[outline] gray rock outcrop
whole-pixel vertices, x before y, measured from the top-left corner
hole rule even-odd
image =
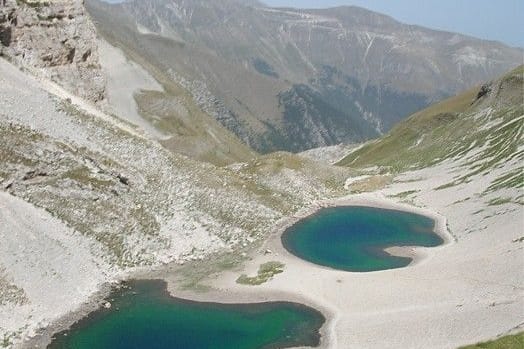
[[[33,0],[7,0],[4,7],[0,2],[0,53],[14,63],[37,74],[51,79],[73,93],[94,102],[104,100],[105,80],[100,68],[96,40],[96,32],[94,26],[86,12],[82,0],[55,0],[51,1]]]

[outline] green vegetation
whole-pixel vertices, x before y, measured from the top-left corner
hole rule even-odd
[[[451,122],[457,126],[464,122],[458,118],[459,113],[464,112],[469,106],[478,89],[473,89],[463,94],[433,105],[428,108],[416,113],[393,128],[391,132],[379,140],[370,142],[363,147],[353,152],[341,161],[339,165],[358,167],[375,166],[375,165],[388,167],[395,171],[399,171],[413,167],[422,167],[445,155],[449,148],[440,146],[445,140],[461,138],[466,130],[448,127]]]
[[[259,285],[264,283],[268,281],[275,275],[283,272],[284,264],[275,261],[271,261],[261,265],[256,276],[250,277],[245,274],[243,274],[237,279],[237,283],[245,285]]]
[[[433,189],[436,190],[442,190],[450,188],[460,183],[454,182],[450,182],[439,186]]]
[[[154,235],[159,232],[159,224],[152,210],[146,209],[148,202],[136,197],[142,193],[130,192],[130,186],[119,182],[118,174],[124,172],[123,166],[110,157],[73,144],[66,144],[24,127],[0,122],[0,136],[5,142],[6,146],[0,148],[0,161],[3,165],[0,174],[5,183],[9,183],[9,192],[37,206],[45,209],[55,217],[63,221],[80,233],[93,238],[100,242],[106,253],[104,257],[111,263],[123,267],[150,264],[152,257],[145,254],[129,253],[131,247],[124,237],[137,232],[146,239],[154,240],[157,248],[165,247],[167,242],[162,238]],[[129,133],[113,127],[81,112],[69,103],[64,102],[58,107],[73,119],[101,124],[98,129],[101,134],[108,130],[118,137],[107,137],[116,142],[131,137]],[[33,177],[33,173],[41,173],[45,175]],[[133,138],[139,143],[140,138]]]
[[[12,344],[8,336],[4,335],[4,336],[1,343],[0,343],[3,348],[7,348],[8,347]]]
[[[26,5],[37,9],[48,6],[51,4],[49,2],[41,0],[16,0],[18,6],[22,5]]]
[[[4,276],[4,272],[0,267],[0,305],[4,305],[9,303],[21,305],[27,303],[28,300],[24,290],[13,284],[8,281]]]
[[[296,84],[290,90],[279,93],[279,104],[283,109],[282,128],[277,130],[269,140],[269,148],[264,150],[284,149],[294,152],[300,152],[317,145],[312,140],[318,137],[319,130],[307,125],[311,123],[318,125],[323,129],[322,136],[328,144],[338,144],[342,138],[360,141],[376,136],[377,132],[372,125],[355,116],[360,113],[353,103],[346,105],[338,106],[320,93],[307,85]],[[349,97],[343,95],[333,98],[338,102],[343,101]],[[344,136],[341,137],[341,130],[344,130]],[[307,108],[307,113],[304,113],[304,108]]]
[[[73,168],[69,170],[62,175],[62,178],[68,178],[76,182],[86,185],[90,185],[97,189],[103,190],[104,189],[109,189],[115,185],[114,180],[104,179],[97,178],[89,169],[84,166],[78,166],[80,167]]]
[[[226,165],[236,162],[245,161],[254,157],[255,153],[242,143],[232,134],[216,121],[203,112],[195,103],[188,93],[172,82],[162,81],[165,92],[153,91],[143,91],[135,95],[140,114],[152,125],[158,130],[171,138],[161,141],[162,145],[168,149],[202,161],[206,161],[219,166]]]
[[[421,190],[411,190],[407,191],[401,192],[400,193],[393,195],[389,195],[388,197],[392,198],[403,199],[407,198],[407,197],[420,191]]]
[[[486,191],[486,193],[492,192],[503,188],[507,188],[512,187],[521,189],[524,188],[524,167],[520,167],[503,175],[493,181]]]
[[[491,84],[492,92],[478,99],[478,87],[436,104],[413,115],[396,126],[389,134],[378,140],[370,142],[356,150],[340,161],[339,165],[361,168],[377,166],[395,173],[412,169],[425,168],[446,160],[461,160],[460,165],[464,170],[450,182],[439,186],[435,190],[447,189],[460,184],[470,182],[474,177],[486,175],[495,169],[502,169],[510,163],[524,162],[524,104],[521,99],[524,94],[524,66],[521,66]],[[484,195],[500,189],[524,188],[523,166],[516,169],[514,167],[500,174],[483,193]]]
[[[276,73],[273,67],[268,63],[264,60],[260,58],[255,58],[257,59],[254,59],[252,64],[256,71],[262,74],[266,75],[270,77],[279,78],[279,77],[278,73]]]
[[[458,200],[452,203],[451,205],[454,205],[466,202],[472,199],[470,198],[472,197],[466,197],[466,198]]]
[[[507,336],[491,341],[463,347],[459,349],[520,349],[524,348],[524,332],[521,333]]]
[[[495,198],[490,200],[488,203],[489,206],[496,206],[505,204],[513,202],[511,198],[506,198],[498,197],[500,198]]]
[[[522,66],[493,84],[495,97],[482,97],[491,99],[476,99],[479,88],[474,88],[466,92],[436,104],[413,115],[399,124],[388,134],[379,140],[370,142],[363,147],[353,152],[340,161],[339,165],[355,167],[384,166],[397,173],[409,169],[426,167],[444,160],[466,155],[471,148],[486,148],[469,162],[470,172],[465,176],[457,180],[456,184],[463,182],[472,176],[486,171],[507,159],[520,159],[524,157],[524,153],[518,150],[518,145],[522,143],[524,104],[522,104],[523,87]]]
[[[308,192],[315,195],[318,199],[340,195],[344,195],[344,184],[347,177],[356,174],[352,169],[336,167],[321,164],[294,154],[283,152],[278,152],[255,158],[242,166],[238,173],[244,181],[241,183],[242,189],[259,195],[261,200],[270,207],[278,210],[284,214],[292,214],[300,204],[295,196],[301,192]],[[292,183],[290,177],[294,178]]]
[[[154,77],[162,87],[164,91],[148,91],[144,90],[134,95],[140,115],[159,131],[170,138],[159,142],[168,150],[202,161],[208,162],[218,166],[228,165],[232,163],[246,161],[258,155],[243,143],[231,132],[212,117],[205,113],[188,91],[172,80],[166,73],[125,45],[117,45],[129,59],[138,63]],[[111,34],[106,40],[112,42]],[[174,44],[170,40],[169,45]]]

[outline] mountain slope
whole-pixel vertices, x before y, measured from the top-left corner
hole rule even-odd
[[[158,139],[165,148],[177,153],[185,155],[198,160],[209,162],[216,165],[226,165],[236,162],[246,161],[256,156],[255,152],[241,142],[238,138],[200,108],[186,90],[178,84],[166,78],[156,69],[146,62],[139,59],[134,61],[132,56],[100,39],[98,43],[102,69],[107,79],[107,97],[108,111],[122,118],[143,131],[151,137]],[[144,66],[150,69],[145,71]]]
[[[278,221],[315,200],[340,193],[345,179],[353,171],[319,164],[291,154],[274,154],[226,167],[219,167],[169,150],[158,141],[116,116],[106,114],[48,80],[32,77],[0,58],[0,137],[5,144],[0,149],[0,240],[0,336],[5,346],[25,340],[39,329],[79,306],[104,282],[112,281],[136,268],[208,258],[214,252],[222,253],[255,245],[267,235]]]
[[[424,259],[401,272],[343,281],[349,283],[360,283],[367,279],[370,287],[357,299],[353,299],[354,304],[363,304],[357,309],[348,306],[345,325],[352,328],[352,338],[347,339],[348,347],[378,347],[389,346],[397,348],[454,348],[524,331],[522,319],[524,280],[524,260],[522,220],[524,216],[524,136],[524,67],[522,66],[489,83],[432,106],[415,114],[399,124],[387,135],[351,151],[341,164],[360,170],[362,174],[348,179],[346,189],[367,203],[382,199],[390,200],[438,213],[444,217],[451,241],[434,251],[423,250]],[[396,335],[408,329],[412,333],[415,326],[417,333],[426,333],[420,338]],[[377,285],[388,285],[387,296]],[[396,321],[383,320],[385,311]],[[375,334],[378,326],[382,336],[370,336],[367,331]],[[367,190],[372,193],[357,195]]]
[[[522,200],[523,67],[468,93],[422,111],[394,129],[387,137],[355,150],[343,161],[352,167],[326,165],[286,152],[257,156],[218,123],[245,121],[234,132],[251,138],[250,128],[262,125],[273,132],[262,137],[270,148],[293,132],[289,146],[300,148],[309,136],[322,136],[313,142],[338,139],[335,121],[342,119],[341,109],[352,109],[343,95],[353,93],[360,82],[340,77],[339,70],[324,69],[320,80],[329,82],[286,83],[281,65],[254,60],[253,85],[259,74],[270,80],[267,87],[283,100],[282,112],[291,108],[287,129],[277,128],[278,117],[261,120],[231,113],[204,85],[166,67],[171,63],[192,65],[209,59],[205,74],[228,75],[216,61],[225,60],[199,44],[189,49],[195,62],[183,62],[190,37],[176,39],[163,21],[157,21],[161,36],[143,26],[114,27],[131,40],[121,45],[117,62],[141,77],[121,92],[108,91],[108,105],[88,103],[88,96],[57,79],[62,87],[47,78],[53,67],[36,68],[32,63],[16,61],[24,70],[0,58],[0,223],[0,346],[12,347],[28,341],[52,324],[69,325],[57,319],[86,303],[102,284],[115,282],[143,268],[148,272],[167,263],[181,264],[201,260],[205,269],[177,272],[177,285],[194,286],[201,279],[240,263],[289,217],[321,201],[367,189],[380,189],[362,202],[370,205],[383,196],[425,207],[446,217],[449,231],[455,240],[410,268],[369,275],[357,275],[319,268],[314,274],[287,267],[279,294],[294,294],[298,282],[309,300],[336,295],[325,303],[337,316],[331,335],[341,346],[382,346],[381,337],[392,347],[444,347],[491,337],[521,326],[523,305]],[[237,7],[236,11],[259,11],[234,0],[221,0],[207,3],[207,15],[189,16],[205,31],[210,17],[220,23],[229,13],[218,11],[225,6]],[[127,74],[95,61],[96,74],[108,67],[108,85]],[[378,88],[355,93],[363,110],[368,96],[387,96]],[[263,9],[270,16],[291,16],[298,27],[296,11]],[[45,37],[61,48],[60,30],[50,30]],[[252,93],[236,78],[245,76],[241,70],[227,85]],[[307,129],[298,128],[300,109],[307,113]],[[150,48],[163,48],[157,59],[145,53]],[[106,12],[118,23],[125,13]],[[412,337],[413,327],[428,335]],[[74,60],[59,69],[76,69]],[[327,109],[334,119],[318,117]],[[110,31],[103,33],[113,43],[117,41]],[[197,0],[182,2],[187,6],[201,3]],[[238,103],[250,108],[254,105],[239,99]],[[303,69],[295,65],[297,81]],[[349,92],[339,92],[341,83]],[[351,303],[342,295],[352,294]],[[59,28],[65,21],[53,21]],[[130,111],[121,106],[130,102]],[[302,18],[310,26],[311,17]],[[83,12],[79,21],[88,20]]]
[[[435,101],[498,75],[522,63],[522,50],[457,34],[442,32],[401,24],[386,16],[353,7],[322,10],[273,9],[240,1],[226,0],[129,1],[118,5],[111,5],[95,0],[87,0],[87,8],[95,20],[98,31],[109,42],[137,55],[186,88],[202,108],[253,148],[262,152],[281,149],[296,151],[343,142],[359,142],[376,136],[386,131],[403,118]]]
[[[487,191],[503,187],[521,188],[524,184],[522,179],[524,155],[523,145],[524,117],[524,66],[521,66],[501,78],[434,105],[413,115],[398,125],[387,135],[376,141],[372,141],[353,151],[338,164],[357,167],[382,166],[394,172],[427,167],[444,161],[459,162],[466,171],[449,184],[450,186],[470,181],[474,177],[496,169],[506,169],[492,182]]]
[[[81,0],[62,0],[50,2],[37,2],[8,0],[5,6],[0,6],[0,55],[36,75],[53,80],[74,94],[97,104],[111,114],[117,115],[148,134],[162,140],[162,144],[168,149],[198,159],[221,165],[250,159],[256,154],[199,107],[188,93],[173,82],[162,78],[163,74],[154,69],[148,72],[121,51],[97,38],[96,30]],[[142,103],[139,108],[137,100]]]

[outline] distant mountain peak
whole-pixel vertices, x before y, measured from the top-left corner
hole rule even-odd
[[[161,71],[172,71],[195,86],[205,86],[205,90],[194,89],[195,98],[202,101],[206,95],[220,105],[213,113],[222,124],[260,152],[279,150],[299,151],[315,147],[367,139],[387,131],[400,120],[419,109],[471,86],[495,77],[520,63],[523,51],[498,43],[401,23],[390,17],[358,7],[350,6],[327,9],[302,9],[259,7],[258,2],[234,0],[136,0],[117,6],[108,6],[96,0],[87,0],[88,8],[98,24],[99,31],[116,44],[141,56]],[[328,76],[325,71],[337,72]]]

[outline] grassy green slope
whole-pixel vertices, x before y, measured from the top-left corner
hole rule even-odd
[[[339,165],[363,168],[373,166],[387,167],[391,172],[399,172],[410,169],[421,168],[449,159],[459,159],[469,153],[471,156],[467,164],[469,173],[459,180],[465,181],[471,176],[501,165],[510,160],[522,160],[524,156],[522,149],[523,118],[524,112],[524,93],[523,82],[524,66],[520,66],[498,80],[487,85],[492,91],[477,99],[481,87],[474,88],[459,95],[436,104],[413,115],[399,124],[388,134],[380,139],[368,143],[354,151],[340,161]],[[507,182],[513,180],[520,175],[518,171],[500,181]],[[479,150],[475,155],[470,154],[472,149]]]
[[[520,349],[524,348],[524,333],[520,333],[515,335],[506,336],[499,339],[483,343],[479,343],[474,345],[463,347],[460,349]]]

